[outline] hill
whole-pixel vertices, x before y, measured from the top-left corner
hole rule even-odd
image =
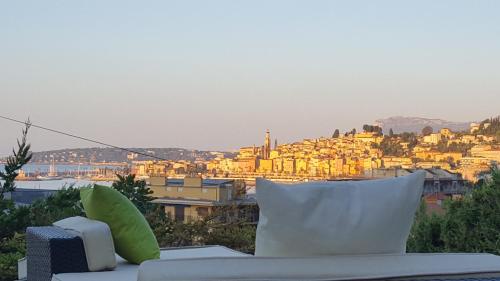
[[[129,162],[132,160],[155,160],[149,157],[141,155],[133,155],[129,152],[113,148],[97,148],[87,148],[67,149],[37,152],[33,152],[33,158],[31,162],[36,163],[46,163],[50,162],[53,156],[55,162],[73,163],[83,162],[81,163],[96,162]],[[128,148],[131,150],[147,154],[169,160],[185,160],[189,161],[202,160],[209,160],[223,154],[226,157],[231,157],[235,154],[228,152],[208,151],[196,150],[192,150],[180,148]]]
[[[386,134],[392,128],[395,133],[409,132],[420,133],[423,128],[427,126],[432,127],[436,131],[443,128],[448,128],[453,131],[464,131],[469,129],[471,122],[458,122],[448,121],[440,119],[432,119],[416,117],[408,117],[396,116],[383,119],[379,119],[374,122],[375,125],[382,127]]]

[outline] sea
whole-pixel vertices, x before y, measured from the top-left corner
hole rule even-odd
[[[78,187],[87,186],[96,183],[103,185],[111,186],[112,182],[110,181],[94,181],[87,179],[68,178],[70,177],[56,180],[16,181],[16,188],[38,189],[53,190],[57,190],[71,186]],[[59,174],[71,174],[75,175],[79,172],[82,176],[98,168],[118,169],[121,167],[110,165],[101,165],[97,166],[91,165],[79,165],[55,164],[56,170]],[[32,175],[36,173],[46,174],[50,168],[50,164],[28,164],[23,167],[23,171],[28,175]],[[0,171],[4,171],[4,165],[0,163]]]

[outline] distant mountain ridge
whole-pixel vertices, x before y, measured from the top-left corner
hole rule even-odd
[[[458,122],[448,121],[440,119],[433,119],[417,117],[411,117],[396,116],[383,119],[379,119],[374,122],[375,125],[382,127],[385,133],[388,133],[391,128],[393,129],[394,133],[411,132],[420,133],[423,128],[427,126],[433,127],[434,131],[439,130],[443,128],[447,128],[453,131],[464,131],[469,129],[471,122]]]
[[[66,149],[38,152],[33,153],[32,163],[49,163],[53,157],[55,162],[73,163],[106,162],[129,162],[133,160],[158,160],[141,154],[134,155],[134,154],[120,149],[112,148],[103,148],[96,147],[92,148],[84,148]],[[208,151],[177,148],[128,148],[128,149],[149,155],[158,157],[164,159],[177,161],[182,160],[190,161],[201,160],[210,160],[215,158],[218,156],[230,157],[234,156],[235,153],[219,151]]]

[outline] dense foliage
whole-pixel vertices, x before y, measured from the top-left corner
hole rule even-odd
[[[477,134],[492,136],[496,136],[496,140],[500,140],[500,116],[492,118],[488,119],[487,119],[480,123],[479,132],[478,130]]]
[[[474,145],[475,144],[463,143],[452,143],[448,144],[448,142],[443,140],[438,143],[436,147],[436,150],[443,153],[452,152],[459,152],[463,154],[461,155],[466,155]]]
[[[423,136],[427,136],[433,133],[433,128],[430,126],[425,126],[422,130],[421,132]]]
[[[386,136],[385,136],[382,141],[378,147],[382,151],[384,156],[388,156],[401,157],[405,155],[405,151],[403,147],[397,139]]]
[[[485,181],[462,199],[453,201],[446,201],[444,208],[445,211],[443,215],[434,214],[430,215],[425,212],[425,207],[422,207],[417,214],[408,243],[408,251],[419,252],[484,252],[500,254],[500,171],[496,169],[491,170],[491,178]]]
[[[49,225],[58,220],[72,216],[83,215],[79,195],[79,190],[73,187],[69,187],[61,190],[46,199],[36,201],[32,206],[15,206],[11,200],[0,199],[0,281],[15,280],[17,276],[17,261],[24,256],[26,252],[24,235],[25,231],[28,226],[38,226]]]
[[[46,199],[37,201],[32,205],[30,207],[30,226],[37,226],[50,225],[54,222],[68,217],[77,216],[84,216],[83,208],[80,201],[80,196],[79,189],[71,186],[68,188],[64,188]]]
[[[363,124],[363,131],[366,132],[381,134],[382,134],[382,128],[378,126],[370,125],[365,124],[364,126]]]
[[[378,144],[371,144],[375,148],[379,148],[382,152],[384,156],[388,156],[399,157],[408,156],[408,153],[418,144],[418,140],[417,136],[413,133],[403,132],[405,133],[397,134],[391,133],[392,128],[389,135],[385,135],[381,143],[377,145]],[[407,149],[403,149],[402,143],[407,143]]]
[[[12,238],[8,239],[4,239],[0,240],[0,281],[11,281],[17,279],[17,261],[25,256],[26,252],[25,238],[24,234],[15,234]]]
[[[112,187],[123,194],[144,214],[149,210],[152,205],[148,204],[152,199],[149,195],[153,193],[146,185],[146,182],[143,180],[135,180],[135,175],[133,174],[128,175],[124,176],[117,174],[118,180],[112,183]]]
[[[186,222],[176,221],[165,214],[164,210],[160,207],[156,207],[150,208],[151,211],[146,214],[146,218],[153,230],[160,246],[161,247],[196,246],[205,245],[223,245],[242,252],[253,253],[254,249],[256,225],[251,222],[251,217],[245,215],[251,213],[247,208],[257,208],[254,206],[250,206],[241,208],[234,205],[223,207],[219,207],[211,214],[202,220]]]

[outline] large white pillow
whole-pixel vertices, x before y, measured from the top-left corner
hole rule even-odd
[[[407,176],[380,180],[354,181],[314,182],[295,184],[281,184],[262,179],[257,179],[256,186],[257,201],[260,208],[260,215],[256,237],[256,256],[312,256],[325,255],[384,254],[405,253],[406,243],[421,196],[426,172],[418,171]]]

